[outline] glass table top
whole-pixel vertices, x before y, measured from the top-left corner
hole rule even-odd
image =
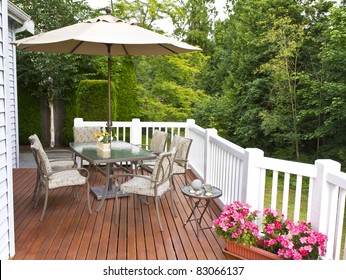
[[[108,151],[103,151],[97,148],[97,142],[95,141],[93,142],[71,142],[70,145],[71,149],[77,153],[81,157],[90,162],[94,164],[105,163],[117,162],[122,161],[134,161],[148,159],[154,159],[158,156],[136,145],[123,141],[113,141],[110,146],[112,150]]]
[[[212,187],[211,191],[206,191],[202,185],[201,189],[197,191],[193,190],[193,188],[189,185],[185,186],[181,190],[183,194],[189,196],[193,198],[210,199],[212,199],[220,197],[222,194],[222,190],[216,187],[212,186]]]

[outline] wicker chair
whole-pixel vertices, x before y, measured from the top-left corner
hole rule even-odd
[[[168,133],[159,130],[155,130],[153,133],[150,145],[139,145],[142,147],[156,154],[158,154],[164,151],[165,151],[165,147],[167,142],[168,134]],[[145,161],[140,161],[137,163],[135,163],[136,167],[135,169],[137,169],[137,167],[141,168],[142,166],[144,167],[141,171],[146,170],[147,165],[149,168],[148,172],[152,172],[152,169],[155,163],[155,160],[143,160]]]
[[[159,212],[159,198],[167,192],[170,192],[170,196],[172,205],[174,211],[174,215],[177,216],[175,206],[173,202],[171,178],[172,172],[175,153],[175,150],[169,152],[163,152],[159,154],[157,158],[151,175],[123,174],[117,175],[117,178],[122,176],[125,177],[132,177],[130,180],[126,181],[119,186],[119,190],[126,193],[130,193],[134,194],[134,199],[136,199],[136,195],[145,196],[154,198],[155,205],[159,226],[161,231],[163,230]],[[118,198],[116,195],[116,224],[119,220],[119,205]]]
[[[171,150],[175,148],[176,149],[176,153],[172,172],[172,176],[182,174],[184,174],[185,182],[186,186],[188,184],[187,180],[187,176],[188,160],[189,153],[192,142],[192,139],[177,135],[174,135],[173,139],[171,143],[170,148]],[[174,186],[174,181],[172,178],[172,180]]]
[[[45,152],[51,165],[51,167],[53,171],[57,171],[72,168],[77,166],[74,155],[72,151],[64,149],[51,149],[49,150],[45,150]],[[28,138],[31,144],[32,145],[36,145],[42,149],[43,149],[42,143],[41,142],[39,138],[35,133]],[[35,200],[37,192],[39,181],[39,169],[37,169],[36,180],[36,182],[32,198],[32,200]],[[38,163],[37,161],[33,149],[32,151],[37,165],[38,167]]]
[[[186,173],[188,166],[188,157],[190,148],[192,143],[192,139],[177,135],[174,135],[173,139],[170,146],[170,150],[171,150],[175,149],[176,151],[173,168],[172,172],[172,178],[174,175],[184,174],[185,182],[186,186],[188,184],[187,179],[187,173]],[[143,175],[144,171],[150,173],[153,171],[154,163],[156,162],[152,161],[145,161],[140,165],[142,173]],[[172,180],[173,185],[174,187],[174,182],[173,177]]]
[[[88,181],[89,173],[87,169],[83,168],[73,168],[56,171],[52,170],[51,162],[49,160],[43,148],[36,144],[32,144],[31,147],[36,161],[38,165],[39,175],[38,194],[37,192],[36,199],[35,207],[36,209],[39,199],[41,190],[44,189],[45,191],[45,199],[42,214],[40,220],[42,221],[44,217],[48,202],[48,195],[50,191],[56,189],[64,187],[73,187],[74,195],[77,200],[79,200],[77,191],[77,187],[85,184],[87,188],[86,192],[87,198],[87,202],[90,214],[92,213],[89,195],[90,190],[90,186]]]

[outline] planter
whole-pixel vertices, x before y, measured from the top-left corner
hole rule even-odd
[[[226,247],[223,251],[229,259],[236,260],[282,260],[282,258],[276,254],[269,252],[258,247],[250,246],[245,246],[239,243],[233,242],[235,241],[230,241],[226,240]]]
[[[110,143],[97,142],[97,148],[103,151],[110,151]]]
[[[111,150],[105,150],[97,149],[97,156],[103,158],[110,158],[111,156]]]

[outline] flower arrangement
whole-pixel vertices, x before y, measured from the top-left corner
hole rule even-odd
[[[109,143],[113,140],[113,137],[111,137],[110,133],[104,130],[106,129],[102,128],[101,130],[94,133],[94,138],[97,139],[98,142]]]
[[[264,249],[277,254],[286,259],[301,260],[316,260],[320,256],[324,256],[326,248],[327,236],[321,233],[312,230],[311,223],[301,222],[295,224],[288,219],[285,219],[284,215],[274,210],[269,209],[265,209],[264,214],[263,230],[264,236]]]
[[[221,214],[218,219],[213,221],[213,227],[218,235],[222,237],[227,240],[233,240],[244,245],[251,246],[256,246],[259,238],[259,229],[255,222],[257,215],[259,211],[254,211],[250,212],[250,205],[246,203],[235,202],[225,206]]]
[[[259,213],[257,210],[250,212],[250,204],[237,202],[225,206],[221,214],[217,219],[213,221],[213,228],[218,236],[222,237],[227,241],[234,241],[242,244],[246,246],[255,246],[260,247],[264,250],[276,254],[284,259],[297,260],[302,260],[317,259],[321,256],[325,256],[327,236],[313,230],[310,223],[303,222],[294,223],[284,217],[284,215],[275,210],[267,208],[263,213],[263,237],[260,237],[258,226],[255,222]]]

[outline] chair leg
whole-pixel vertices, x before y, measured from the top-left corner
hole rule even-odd
[[[77,190],[78,186],[73,186],[74,197],[78,202],[79,200],[79,195]]]
[[[160,231],[163,231],[163,229],[160,217],[159,210],[159,204],[158,197],[155,197],[155,204],[156,212],[157,216],[160,229]]]
[[[48,200],[48,192],[49,192],[48,188],[45,188],[45,200],[43,209],[42,214],[40,220],[40,221],[44,221],[43,220],[47,206]]]
[[[87,201],[89,212],[89,214],[92,214],[92,212],[90,200],[90,185],[88,181],[87,182],[87,188],[86,193],[87,197]]]
[[[116,217],[115,224],[118,224],[119,222],[120,211],[119,210],[119,198],[117,194],[118,190],[117,185],[115,188],[115,196],[116,212]]]
[[[177,217],[177,212],[176,207],[174,203],[172,189],[170,191],[170,198],[173,209],[174,216]]]
[[[173,186],[173,190],[177,189],[176,188],[174,182],[174,175],[176,174],[172,174],[171,177],[171,185]]]
[[[41,193],[41,188],[42,190],[41,182],[38,183],[38,184],[36,196],[36,199],[34,207],[36,210],[38,203]]]
[[[36,201],[35,200],[37,193],[39,182],[39,172],[37,168],[36,181],[36,182],[32,198],[32,201]]]

